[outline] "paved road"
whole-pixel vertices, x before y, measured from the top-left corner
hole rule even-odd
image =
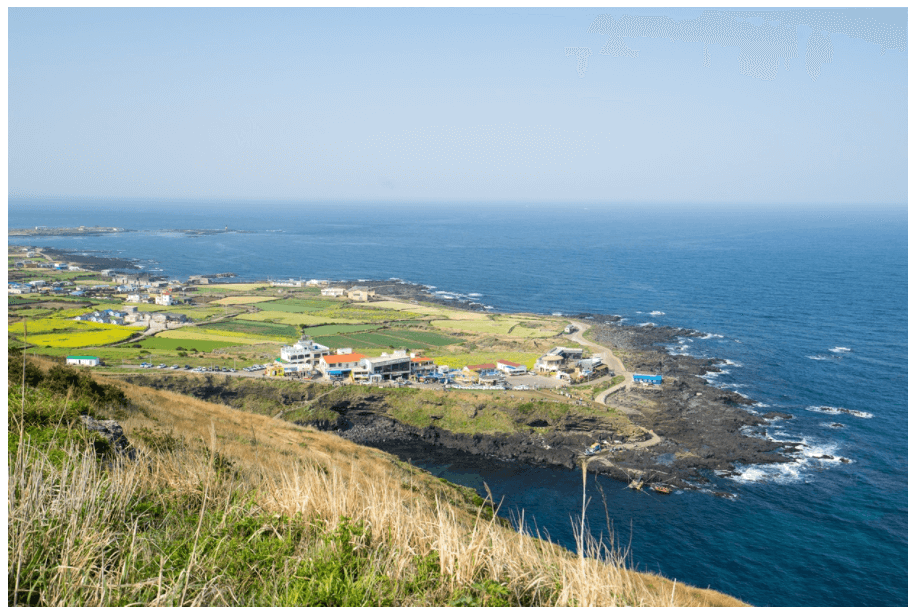
[[[578,327],[577,331],[567,337],[573,341],[597,351],[603,362],[617,375],[624,375],[625,381],[609,389],[598,395],[595,399],[596,402],[605,403],[608,396],[620,391],[623,388],[630,388],[633,384],[633,373],[626,370],[625,366],[620,359],[616,357],[610,349],[604,346],[591,342],[583,337],[583,333],[592,326],[579,321],[573,321],[573,324]]]

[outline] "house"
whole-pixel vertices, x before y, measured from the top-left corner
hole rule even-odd
[[[8,288],[8,294],[27,294],[32,292],[31,286],[23,285],[18,285],[14,286],[10,285]]]
[[[148,298],[144,296],[137,293],[127,295],[126,301],[130,303],[148,303]]]
[[[372,381],[378,381],[395,379],[409,376],[411,372],[412,366],[411,357],[403,350],[397,350],[391,355],[384,353],[379,357],[363,357],[360,363],[362,370],[359,374],[365,375]]]
[[[32,286],[34,288],[42,287],[46,285],[46,281],[42,280],[34,280],[36,281],[31,281],[27,283]]]
[[[306,286],[322,286],[328,284],[328,280],[323,280],[311,279],[306,282]]]
[[[375,292],[364,287],[354,287],[349,289],[347,293],[348,297],[354,301],[362,302],[366,302],[370,300],[370,298],[374,296]]]
[[[303,286],[303,282],[300,280],[287,279],[289,280],[279,280],[271,282],[271,286],[294,287],[299,287]]]
[[[633,379],[635,383],[639,382],[640,383],[654,385],[662,385],[662,375],[657,375],[641,374],[633,373]]]
[[[336,377],[348,375],[359,365],[361,360],[367,358],[362,354],[353,352],[348,354],[324,355],[320,357],[318,368],[325,375],[329,377]]]
[[[173,303],[172,296],[169,291],[166,291],[155,297],[155,304],[165,306],[171,306]]]
[[[412,356],[410,360],[411,364],[411,368],[410,375],[414,377],[424,377],[428,375],[435,374],[437,369],[433,359],[426,357],[418,357]]]
[[[535,364],[535,370],[545,372],[557,372],[566,369],[572,369],[582,358],[583,350],[579,348],[556,347],[538,359]]]
[[[283,346],[280,350],[280,358],[283,362],[294,365],[299,365],[306,370],[313,370],[318,364],[321,357],[331,354],[331,349],[325,346],[318,344],[310,339],[307,335],[303,335],[300,340],[292,346]]]
[[[321,295],[325,296],[336,297],[344,297],[346,294],[346,289],[342,288],[334,287],[327,288],[321,289]]]
[[[527,373],[528,369],[524,365],[501,359],[497,361],[496,366],[497,370],[509,375],[518,375]]]
[[[97,357],[91,356],[66,356],[66,364],[69,365],[95,366],[99,366],[101,364],[101,360]]]

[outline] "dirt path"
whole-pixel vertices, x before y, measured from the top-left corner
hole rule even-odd
[[[596,403],[606,404],[607,397],[623,389],[633,387],[633,373],[627,370],[620,359],[616,357],[609,348],[592,342],[584,338],[582,334],[592,326],[575,320],[574,323],[579,329],[568,337],[572,340],[599,352],[604,363],[618,375],[623,375],[625,379],[623,382],[599,394],[595,399]],[[607,458],[607,451],[614,449],[641,449],[653,446],[662,442],[662,438],[653,431],[638,427],[650,435],[650,439],[643,441],[618,444],[595,455],[590,458],[601,460],[609,465],[614,466]],[[617,407],[617,409],[628,415],[641,414],[636,409]]]
[[[599,351],[597,355],[601,357],[603,362],[617,375],[621,375],[625,378],[623,382],[603,392],[596,397],[594,401],[605,404],[607,397],[625,388],[630,388],[633,384],[633,373],[628,371],[620,359],[614,355],[610,349],[604,346],[591,342],[583,337],[584,332],[589,329],[591,325],[577,321],[573,321],[573,324],[578,327],[577,331],[567,337],[573,341],[582,345],[590,348],[595,351]],[[585,384],[592,384],[592,381]]]

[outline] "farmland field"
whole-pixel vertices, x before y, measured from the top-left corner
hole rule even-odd
[[[65,319],[42,319],[31,322],[28,326],[28,343],[43,346],[50,346],[68,348],[105,345],[118,342],[128,338],[137,332],[137,328],[69,320]],[[20,340],[23,332],[23,323],[17,323],[8,326],[8,332]]]
[[[327,325],[335,323],[346,323],[351,321],[344,318],[333,318],[314,316],[309,314],[275,311],[260,311],[260,312],[240,314],[237,318],[242,320],[265,321],[298,326],[302,324],[309,326]]]
[[[460,342],[462,340],[434,333],[420,331],[402,330],[391,330],[389,329],[378,332],[383,335],[395,338],[407,343],[414,342],[436,347],[448,345]]]
[[[507,360],[524,365],[531,370],[534,366],[535,361],[540,355],[534,353],[514,352],[474,352],[465,354],[433,356],[435,363],[439,365],[446,365],[452,368],[461,368],[471,364],[494,363],[498,360]]]
[[[257,306],[260,309],[266,311],[275,311],[297,313],[312,313],[339,306],[339,302],[335,301],[312,299],[300,299],[294,298],[292,299],[277,300],[269,303],[263,303]]]
[[[479,333],[500,335],[527,338],[539,338],[552,337],[559,332],[559,328],[530,328],[522,324],[530,324],[527,319],[508,317],[503,317],[493,320],[441,320],[433,321],[431,325],[438,328],[469,333]]]
[[[224,284],[196,285],[193,288],[200,293],[216,293],[222,291],[251,291],[270,287],[270,285],[266,283],[252,283],[248,284],[240,283],[226,283]]]
[[[382,328],[381,325],[363,324],[333,324],[331,325],[325,325],[317,327],[310,327],[306,329],[307,335],[312,335],[327,336],[350,333],[355,333],[367,331],[371,331]]]
[[[255,304],[276,299],[275,297],[267,296],[230,296],[209,303],[221,305],[236,305]]]
[[[298,336],[298,331],[295,327],[285,324],[278,324],[258,321],[240,320],[235,318],[215,323],[203,325],[197,328],[206,332],[226,332],[266,336],[276,336],[283,339]]]
[[[244,344],[275,343],[280,344],[284,342],[274,337],[259,337],[240,334],[234,335],[230,335],[230,331],[225,334],[209,333],[201,332],[192,328],[187,329],[176,329],[165,331],[156,335],[156,337],[190,340],[215,341],[238,345]]]
[[[198,339],[186,339],[168,338],[157,336],[142,340],[141,344],[142,348],[162,350],[175,350],[179,349],[190,350],[195,349],[201,352],[208,352],[212,350],[231,346],[236,344],[229,342]]]

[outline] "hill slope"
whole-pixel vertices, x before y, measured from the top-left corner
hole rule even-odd
[[[10,385],[9,604],[73,605],[168,604],[221,605],[560,605],[739,605],[739,601],[716,592],[687,587],[656,576],[626,570],[623,555],[591,540],[586,541],[587,559],[504,526],[474,492],[437,479],[378,450],[362,447],[327,433],[167,392],[115,382],[127,401],[117,402],[117,393],[93,394],[75,388],[66,395],[29,375],[38,388],[26,387],[24,409],[20,409],[22,387]],[[116,416],[137,454],[133,460],[114,457],[109,445],[80,426],[79,412]]]

